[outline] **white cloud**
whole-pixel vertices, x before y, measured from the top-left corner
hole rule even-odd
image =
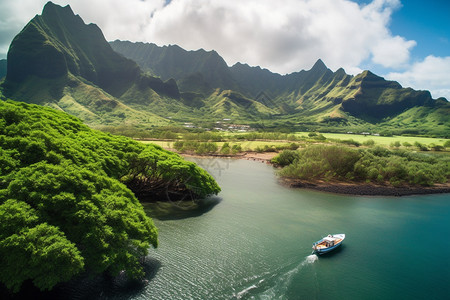
[[[410,54],[410,50],[416,45],[416,41],[406,41],[403,37],[396,36],[389,39],[380,40],[378,44],[374,46],[372,50],[373,56],[373,62],[377,63],[387,68],[391,68],[406,67],[406,64],[409,63]]]
[[[121,0],[52,0],[53,3],[63,6],[70,5],[75,14],[79,14],[86,23],[96,23],[102,30],[107,39],[118,39],[138,41],[143,41],[142,33],[144,28],[148,26],[151,20],[151,15],[158,9],[162,9],[165,4],[165,0],[129,0],[125,1]],[[6,56],[6,53],[12,40],[29,21],[37,14],[41,14],[43,7],[49,0],[16,0],[12,1],[6,0],[0,2],[0,58]]]
[[[430,55],[423,60],[414,64],[404,72],[400,73],[389,73],[386,78],[400,82],[404,87],[412,87],[415,89],[430,90],[434,98],[444,97],[450,100],[450,56],[446,57],[438,57]]]
[[[11,42],[15,35],[19,33],[21,29],[25,26],[30,19],[41,12],[44,2],[28,0],[25,1],[21,0],[17,0],[13,1],[0,1],[0,58],[5,57],[8,50]]]
[[[70,4],[74,12],[78,14],[88,23],[97,23],[108,40],[118,39],[135,41],[152,42],[160,45],[175,44],[190,50],[200,49],[215,50],[231,65],[239,61],[267,68],[275,72],[288,73],[310,68],[315,61],[320,58],[332,69],[343,67],[350,73],[358,72],[362,62],[370,62],[386,67],[403,67],[408,63],[410,50],[416,43],[391,34],[388,28],[392,12],[400,7],[400,0],[375,0],[370,4],[363,6],[349,0],[200,0],[173,0],[168,4],[163,0],[54,0],[55,3],[62,5]],[[33,15],[40,12],[47,0],[16,0],[3,2],[0,6],[0,20],[15,21],[5,33],[10,33],[8,44]],[[0,52],[5,43],[0,29]],[[4,20],[5,13],[11,16]]]
[[[197,49],[201,47],[209,50],[213,49],[219,52],[230,65],[239,61],[261,66],[280,73],[286,73],[308,68],[319,58],[323,59],[327,65],[334,69],[344,67],[347,71],[358,70],[358,65],[365,60],[372,58],[375,63],[388,67],[402,66],[409,61],[409,52],[416,43],[391,34],[388,27],[392,11],[400,6],[399,0],[376,0],[367,6],[360,6],[349,0],[280,0],[275,2],[270,0],[223,1],[205,0],[201,1],[191,0],[172,0],[168,6],[156,11],[149,26],[144,29],[145,39],[161,44],[177,44],[188,49]]]

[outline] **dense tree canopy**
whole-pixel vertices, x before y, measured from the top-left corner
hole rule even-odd
[[[51,289],[56,283],[68,280],[75,275],[85,271],[93,273],[107,272],[115,274],[124,269],[132,277],[144,275],[138,259],[146,255],[150,245],[157,246],[157,230],[152,221],[146,214],[133,192],[139,192],[137,188],[145,188],[148,199],[162,198],[161,187],[200,197],[218,193],[220,189],[212,177],[202,169],[174,154],[154,145],[144,145],[129,139],[92,130],[73,117],[49,108],[14,102],[0,102],[0,281],[13,291],[18,291],[24,281],[31,280],[39,289]]]
[[[405,184],[414,185],[431,186],[436,183],[446,183],[450,177],[450,161],[447,156],[429,155],[401,150],[392,151],[379,146],[374,148],[357,150],[346,146],[336,146],[314,145],[298,151],[285,150],[271,161],[281,166],[286,166],[279,171],[282,177],[310,180],[324,179],[329,180],[349,180],[379,183],[388,183],[394,186]]]

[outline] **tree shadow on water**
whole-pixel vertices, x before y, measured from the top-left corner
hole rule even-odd
[[[152,281],[157,274],[161,266],[161,262],[153,258],[146,257],[142,265],[144,269],[146,275],[141,279],[132,279],[128,278],[126,274],[122,273],[115,277],[105,279],[105,284],[103,287],[98,299],[105,299],[118,298],[123,299],[140,294],[145,288],[147,284],[152,284]]]
[[[198,217],[207,213],[213,209],[217,205],[222,201],[222,198],[215,196],[211,196],[204,199],[197,201],[163,202],[146,203],[142,203],[146,212],[150,217],[155,218],[161,220],[177,220],[189,218]]]
[[[93,276],[83,275],[64,283],[57,284],[52,291],[40,291],[30,282],[25,282],[22,287],[20,292],[13,294],[7,291],[4,286],[0,286],[0,299],[23,300],[21,299],[46,300],[59,300],[63,299],[67,300],[76,299],[91,299],[95,300],[100,299],[126,299],[138,295],[144,291],[147,284],[152,284],[152,281],[157,274],[161,266],[161,262],[153,258],[146,257],[142,265],[146,274],[143,279],[129,279],[126,274],[122,273],[117,276],[101,275]]]

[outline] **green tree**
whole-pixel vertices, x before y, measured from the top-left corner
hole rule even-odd
[[[367,140],[363,142],[363,145],[368,146],[370,147],[375,145],[375,144],[374,140],[370,139],[368,140]]]
[[[283,151],[275,157],[273,158],[271,162],[277,165],[282,166],[286,166],[292,164],[295,160],[299,158],[299,152],[294,150],[285,150]]]
[[[152,221],[145,213],[142,206],[136,198],[142,186],[128,184],[134,179],[138,179],[147,186],[163,185],[166,191],[178,191],[181,186],[184,192],[201,198],[219,192],[220,188],[211,176],[192,162],[186,161],[178,155],[151,144],[145,145],[126,138],[92,130],[73,117],[46,107],[0,100],[0,267],[0,281],[13,291],[17,291],[25,280],[29,280],[41,289],[51,289],[56,283],[65,281],[82,272],[116,274],[124,269],[130,277],[140,277],[144,272],[138,260],[147,254],[151,245],[156,248],[158,232]],[[158,191],[154,189],[149,192],[154,197],[158,197]]]
[[[230,146],[228,142],[225,142],[222,146],[220,152],[220,154],[225,155],[231,154],[230,153],[231,151]]]
[[[414,146],[418,148],[418,150],[423,151],[428,151],[428,150],[427,146],[420,143],[421,142],[416,141],[414,144]]]
[[[231,150],[233,155],[237,154],[238,153],[242,152],[242,148],[240,144],[235,144],[233,145]]]
[[[402,143],[403,146],[407,148],[409,148],[413,145],[411,144],[410,143],[405,141],[405,142]]]

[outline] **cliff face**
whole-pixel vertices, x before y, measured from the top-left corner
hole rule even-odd
[[[0,79],[1,79],[6,76],[7,70],[7,60],[5,59],[1,59],[0,62]]]
[[[8,53],[8,74],[6,80],[15,83],[20,83],[32,76],[49,79],[64,77],[69,73],[83,78],[95,84],[115,96],[120,96],[140,74],[140,70],[136,63],[121,56],[112,50],[98,27],[93,24],[86,25],[80,17],[74,14],[69,6],[61,7],[49,2],[45,6],[41,15],[35,16],[14,39]]]
[[[356,91],[351,97],[347,97],[342,104],[343,109],[355,116],[362,117],[378,118],[379,119],[390,116],[396,115],[406,110],[416,106],[433,106],[434,102],[429,91],[416,91],[410,88],[402,88],[400,84],[394,81],[387,81],[369,71],[366,71],[356,76],[349,84],[347,88]]]

